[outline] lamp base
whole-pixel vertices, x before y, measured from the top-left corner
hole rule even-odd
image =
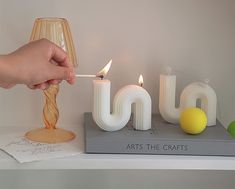
[[[40,142],[45,143],[57,143],[66,142],[74,139],[75,138],[75,134],[73,132],[65,130],[60,128],[52,129],[42,128],[38,128],[40,129],[37,129],[27,132],[25,135],[26,138],[32,141]]]

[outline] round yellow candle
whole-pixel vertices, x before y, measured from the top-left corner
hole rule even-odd
[[[206,127],[207,123],[207,119],[206,115],[204,111],[198,108],[188,108],[183,111],[180,116],[180,125],[183,131],[189,134],[198,134],[202,132]]]

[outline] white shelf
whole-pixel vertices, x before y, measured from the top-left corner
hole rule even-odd
[[[67,158],[56,159],[52,159],[38,162],[28,163],[21,164],[5,153],[0,151],[0,169],[149,169],[182,170],[235,170],[235,157],[226,157],[204,156],[183,156],[161,155],[131,155],[91,154],[79,154],[79,155]],[[5,134],[15,131],[29,130],[22,127],[16,127],[8,128],[0,127],[0,133]],[[81,128],[77,130],[77,136],[83,138],[83,133],[82,126],[79,127]],[[80,145],[83,146],[83,144]]]
[[[12,158],[2,153],[0,155],[0,169],[152,169],[191,170],[235,170],[235,162],[234,158],[216,157],[208,157],[176,156],[170,156],[152,155],[148,156],[132,155],[101,155],[81,154],[70,158],[56,159],[38,162],[19,164]]]

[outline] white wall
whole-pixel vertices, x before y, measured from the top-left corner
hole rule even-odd
[[[232,32],[234,18],[232,8],[232,0],[156,0],[139,1],[133,0],[120,0],[78,1],[74,0],[66,1],[50,1],[42,0],[38,1],[16,0],[6,1],[0,0],[0,7],[0,53],[7,53],[28,42],[35,17],[55,16],[60,17],[66,17],[70,22],[79,60],[78,73],[95,73],[106,64],[109,59],[113,57],[113,65],[108,77],[112,82],[112,95],[123,85],[136,83],[140,73],[144,74],[145,86],[152,96],[154,113],[158,111],[158,92],[159,74],[163,72],[165,66],[171,66],[176,72],[178,78],[177,91],[178,96],[183,87],[190,82],[198,80],[203,81],[206,77],[211,80],[210,84],[214,87],[217,93],[219,102],[218,118],[226,125],[234,118],[235,109],[233,81],[234,59],[233,55]],[[41,115],[43,100],[40,91],[29,91],[24,87],[20,86],[8,91],[0,89],[1,99],[0,118],[2,125],[32,125],[36,127],[42,124]],[[92,111],[92,81],[88,79],[79,79],[75,86],[62,85],[58,100],[61,115],[60,120],[61,125],[82,123],[82,116],[84,111]]]
[[[158,111],[158,100],[159,74],[163,71],[165,66],[171,66],[177,75],[177,98],[185,85],[193,81],[209,78],[218,96],[218,118],[226,125],[235,118],[235,91],[233,74],[235,69],[234,61],[235,43],[235,5],[233,0],[98,0],[63,0],[30,0],[12,0],[6,1],[0,0],[0,54],[7,53],[28,42],[35,17],[45,17],[49,16],[66,17],[70,22],[79,61],[78,73],[96,73],[112,57],[113,65],[108,77],[112,82],[112,95],[120,88],[127,84],[136,83],[140,73],[144,74],[145,86],[152,96],[154,113]],[[41,115],[43,103],[43,99],[40,91],[31,91],[22,86],[9,90],[0,89],[0,120],[1,126],[19,125],[20,126],[31,125],[35,127],[42,125]],[[79,79],[75,86],[69,86],[63,83],[58,99],[60,110],[60,123],[64,128],[68,124],[74,124],[81,125],[83,118],[83,112],[92,110],[92,81],[88,79]],[[234,172],[226,173],[220,173],[222,188],[233,188],[234,182]],[[214,182],[198,182],[198,188],[210,188],[207,183],[212,183],[214,187],[221,186]],[[183,179],[185,175],[180,171],[178,175],[170,175],[171,179]],[[159,180],[165,179],[166,174],[156,171]],[[169,187],[182,188],[182,184],[169,183]],[[204,174],[206,178],[213,180],[211,174]],[[153,181],[155,176],[153,173],[149,175]],[[139,172],[144,176],[147,172]],[[152,188],[155,184],[148,183]],[[192,171],[191,174],[200,175]],[[91,174],[91,179],[95,174]],[[231,173],[233,176],[227,177]]]

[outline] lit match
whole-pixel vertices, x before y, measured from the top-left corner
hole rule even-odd
[[[82,78],[96,78],[97,77],[103,79],[104,77],[108,72],[110,68],[112,63],[112,58],[107,65],[99,72],[95,75],[86,75],[76,74],[75,77]]]

